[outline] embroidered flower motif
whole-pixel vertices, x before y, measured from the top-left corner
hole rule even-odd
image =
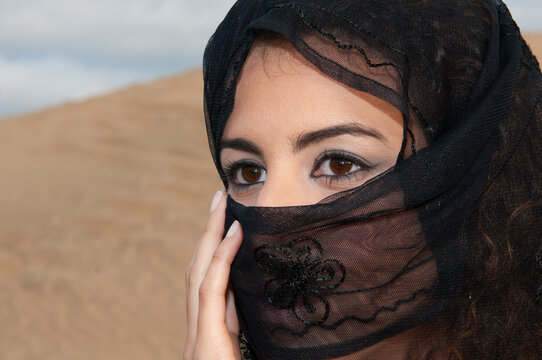
[[[265,284],[265,293],[269,303],[280,309],[291,309],[295,316],[306,325],[315,325],[323,323],[329,317],[330,305],[326,297],[326,290],[338,288],[345,278],[345,267],[338,260],[332,259],[322,260],[323,252],[321,244],[311,237],[304,236],[294,240],[284,247],[267,244],[255,249],[255,259],[257,266],[271,277]]]

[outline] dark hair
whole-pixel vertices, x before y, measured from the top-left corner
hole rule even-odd
[[[467,273],[458,295],[458,302],[435,320],[431,321],[421,327],[416,340],[412,345],[410,355],[411,359],[507,359],[530,360],[540,359],[542,352],[542,307],[540,303],[540,286],[542,278],[541,257],[542,253],[541,240],[534,228],[542,223],[542,198],[540,194],[542,174],[542,157],[533,153],[534,145],[542,136],[542,124],[537,116],[532,116],[516,148],[501,171],[501,176],[497,176],[479,202],[477,228],[472,230],[479,233],[474,242],[465,241],[468,255],[466,267]],[[504,132],[500,140],[503,146],[514,146],[506,143],[507,139]],[[540,114],[542,108],[539,102],[534,111]],[[503,213],[507,221],[502,223]]]

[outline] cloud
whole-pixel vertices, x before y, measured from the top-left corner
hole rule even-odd
[[[86,97],[118,87],[181,71],[200,65],[205,44],[216,27],[234,1],[230,0],[27,0],[2,0],[0,4],[0,116],[28,111],[70,100]]]
[[[199,62],[205,43],[220,20],[234,1],[220,0],[182,0],[91,0],[5,0],[0,3],[0,48],[3,53],[15,57],[28,57],[54,54],[97,64],[108,64],[130,66],[161,66],[182,68]]]
[[[48,58],[35,61],[13,62],[0,56],[0,116],[8,115],[28,111],[36,110],[42,107],[63,103],[67,101],[78,100],[106,92],[112,89],[131,82],[138,75],[128,71],[109,70],[89,68],[77,63],[60,58]]]

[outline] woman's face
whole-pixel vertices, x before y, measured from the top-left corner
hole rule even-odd
[[[248,206],[288,206],[313,204],[334,193],[356,187],[391,167],[395,164],[403,139],[403,116],[395,107],[367,93],[353,90],[325,75],[304,59],[288,45],[278,47],[257,43],[253,47],[238,78],[234,108],[225,128],[220,147],[220,158],[223,169],[228,179],[228,193],[237,201]]]

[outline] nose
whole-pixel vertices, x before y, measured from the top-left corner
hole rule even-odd
[[[319,201],[319,197],[314,195],[310,185],[309,180],[292,171],[278,171],[273,174],[269,174],[265,182],[259,192],[256,202],[256,206],[271,207],[309,205]]]

